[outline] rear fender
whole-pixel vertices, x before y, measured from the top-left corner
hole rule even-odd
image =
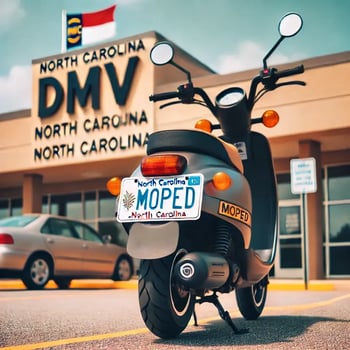
[[[127,246],[127,251],[132,257],[140,259],[158,259],[172,254],[177,248],[179,237],[179,227],[178,222],[172,221],[162,224],[152,224],[134,223],[129,230],[129,236]]]

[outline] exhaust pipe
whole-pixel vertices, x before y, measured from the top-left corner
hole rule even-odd
[[[189,253],[182,257],[175,265],[174,270],[175,278],[186,287],[193,289],[217,289],[226,283],[230,275],[230,269],[227,260],[219,254],[214,253],[192,252],[194,253]]]

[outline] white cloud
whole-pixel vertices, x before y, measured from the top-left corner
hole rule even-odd
[[[268,51],[260,46],[260,45],[251,41],[246,41],[240,44],[238,53],[231,55],[222,55],[219,59],[218,63],[217,68],[218,73],[223,74],[247,70],[255,68],[262,68],[262,61],[264,57]],[[268,60],[268,65],[275,64],[273,65],[285,63],[302,58],[302,54],[295,54],[291,57],[286,56],[280,53],[274,53]]]
[[[15,23],[23,19],[26,15],[24,10],[22,7],[21,0],[1,0],[0,3],[0,32],[4,32],[12,29],[14,24]]]
[[[13,66],[10,71],[9,75],[0,77],[0,113],[4,113],[18,110],[31,108],[32,101],[32,96],[31,92],[32,88],[32,68],[29,64],[28,66]]]

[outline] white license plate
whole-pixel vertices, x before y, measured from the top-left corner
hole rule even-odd
[[[201,210],[203,186],[204,179],[202,174],[189,174],[180,176],[148,178],[138,177],[123,178],[119,200],[117,218],[118,222],[136,222],[159,221],[194,220],[199,219]]]

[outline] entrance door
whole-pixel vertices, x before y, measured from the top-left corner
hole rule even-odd
[[[302,214],[301,199],[292,199],[290,200],[283,200],[279,201],[279,216],[280,214],[279,223],[280,233],[277,246],[275,265],[275,277],[280,278],[302,278],[303,274],[302,263],[303,259],[302,248],[303,244],[302,223]]]

